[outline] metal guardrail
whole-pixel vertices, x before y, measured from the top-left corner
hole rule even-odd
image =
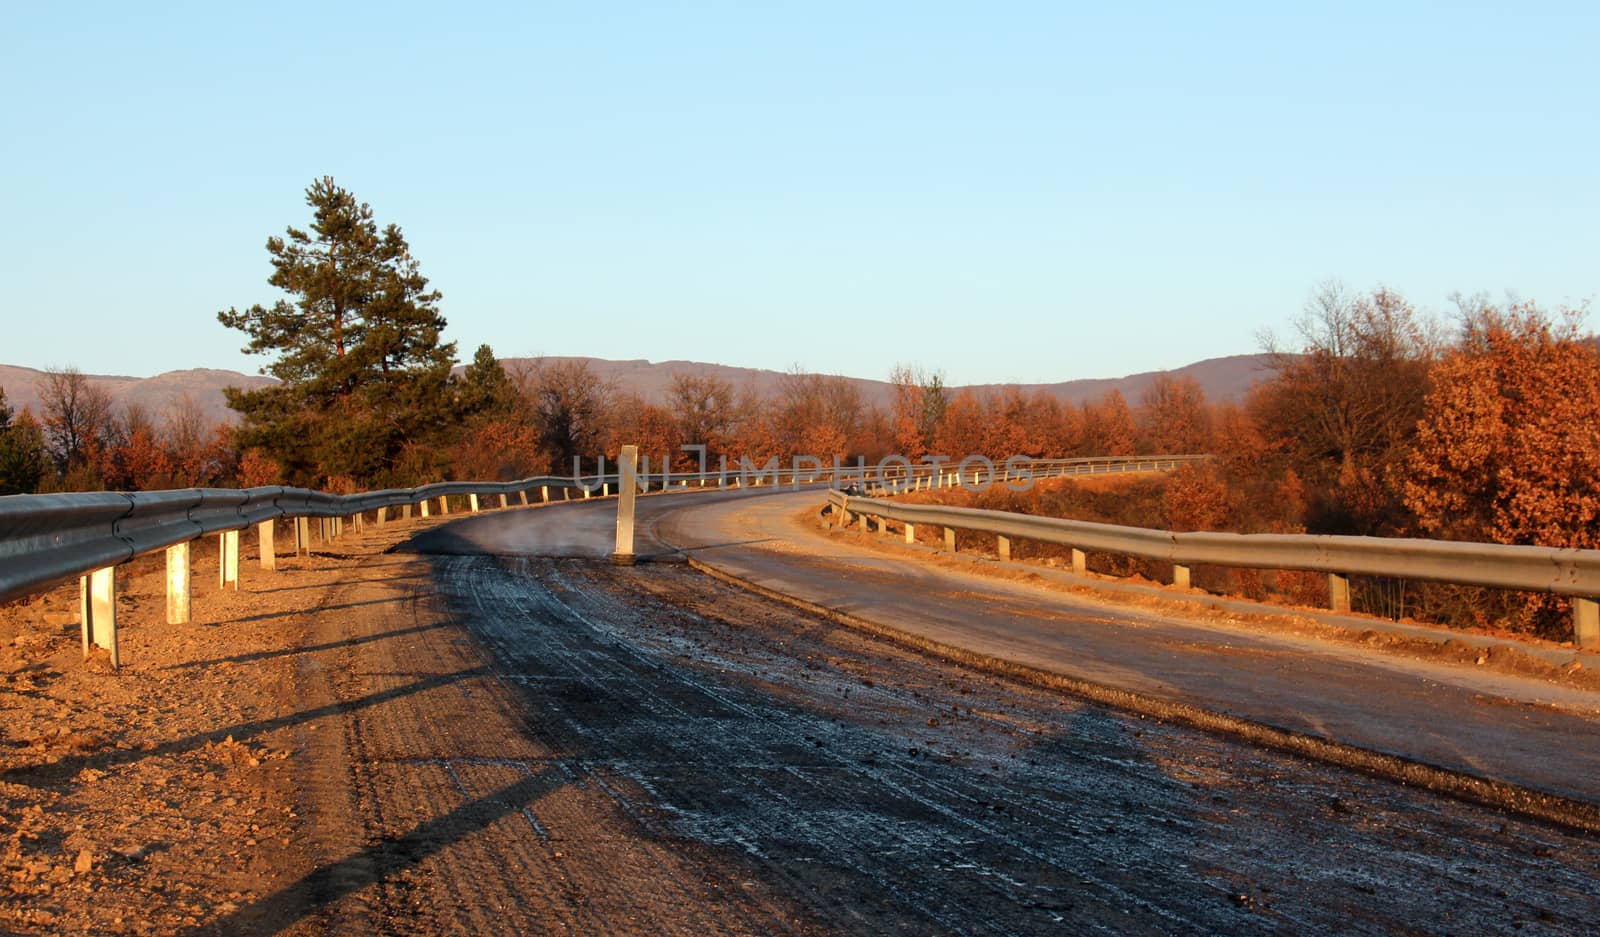
[[[389,489],[344,496],[301,488],[270,486],[247,489],[189,489],[142,492],[94,492],[0,497],[0,602],[16,598],[64,580],[208,535],[242,530],[270,519],[304,517],[345,518],[446,497],[524,496],[529,491],[607,492],[617,487],[618,473],[576,476],[539,476],[504,482],[449,481],[405,489]],[[735,486],[852,481],[874,486],[935,483],[938,475],[954,484],[957,466],[821,466],[800,470],[773,462],[712,472],[639,473],[641,488]],[[1030,461],[1034,476],[1140,470],[1202,457],[1102,458]],[[991,480],[1014,476],[988,464],[968,470]]]
[[[1383,576],[1560,595],[1573,598],[1575,643],[1584,648],[1600,647],[1600,615],[1593,597],[1600,596],[1600,550],[1353,536],[1176,532],[968,508],[902,503],[829,492],[830,505],[847,521],[851,515],[922,525],[984,533],[1006,539],[1006,556],[1012,539],[1030,540],[1072,547],[1075,571],[1083,572],[1082,552],[1114,553],[1169,563],[1175,567],[1175,581],[1186,587],[1189,567],[1199,565],[1320,572],[1330,575],[1330,602],[1336,610],[1348,610],[1348,575]],[[953,536],[947,533],[946,546],[953,548]]]

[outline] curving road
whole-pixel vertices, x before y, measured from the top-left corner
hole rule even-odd
[[[1158,613],[1027,582],[1004,580],[869,549],[853,535],[831,535],[799,519],[822,502],[821,492],[677,493],[640,498],[638,553],[661,561],[690,556],[741,578],[910,633],[1088,681],[1235,715],[1249,720],[1591,803],[1600,803],[1600,693],[1464,665],[1415,659],[1226,620],[1219,615]],[[598,500],[543,509],[481,515],[428,533],[415,542],[421,552],[603,558],[613,547],[615,502]]]

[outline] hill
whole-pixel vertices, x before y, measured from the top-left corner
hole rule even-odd
[[[224,421],[235,417],[225,406],[222,390],[226,386],[257,387],[273,383],[271,378],[218,369],[187,369],[144,378],[115,375],[87,375],[93,383],[106,389],[116,403],[139,405],[158,418],[190,397],[212,421]],[[649,401],[664,401],[673,375],[680,372],[721,377],[742,391],[768,396],[778,390],[786,376],[783,372],[680,360],[659,362],[551,356],[543,359],[507,359],[504,364],[511,373],[533,366],[535,362],[584,361],[600,380],[612,382],[621,392],[636,392]],[[1269,375],[1265,355],[1240,355],[1204,360],[1169,372],[1198,380],[1209,400],[1239,401],[1253,384]],[[1145,372],[1116,378],[1079,379],[1054,383],[1018,385],[1026,392],[1045,391],[1070,404],[1095,399],[1116,388],[1134,405],[1160,372]],[[39,387],[46,375],[40,370],[0,364],[0,384],[10,405],[19,412],[25,407],[41,413]],[[849,377],[868,405],[887,406],[892,398],[892,387],[887,381]],[[1006,385],[972,385],[974,392],[995,391]]]

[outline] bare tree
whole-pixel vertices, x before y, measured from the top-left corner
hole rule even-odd
[[[108,392],[93,383],[74,367],[46,369],[45,376],[37,387],[44,409],[44,425],[48,449],[58,468],[64,472],[83,465],[90,447],[99,443],[110,429],[112,420],[112,403]]]
[[[741,416],[738,398],[731,382],[717,377],[674,372],[668,391],[671,412],[677,421],[681,438],[686,444],[707,446],[708,456],[713,458],[726,451],[728,442],[737,431]]]
[[[569,471],[575,458],[584,459],[598,455],[605,440],[607,406],[615,395],[614,385],[598,377],[586,361],[541,362],[536,363],[521,376],[524,394],[530,402],[533,420],[538,430],[540,448],[556,471]]]

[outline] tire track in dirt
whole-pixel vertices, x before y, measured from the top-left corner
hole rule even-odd
[[[1425,930],[1583,932],[1600,903],[1585,867],[1600,858],[1591,839],[1206,735],[1104,710],[918,656],[666,565],[624,571],[572,560],[437,558],[436,573],[449,602],[493,650],[501,671],[528,701],[532,732],[611,797],[645,840],[707,847],[802,905],[823,926],[849,930],[1013,934],[1057,929],[1332,933]]]

